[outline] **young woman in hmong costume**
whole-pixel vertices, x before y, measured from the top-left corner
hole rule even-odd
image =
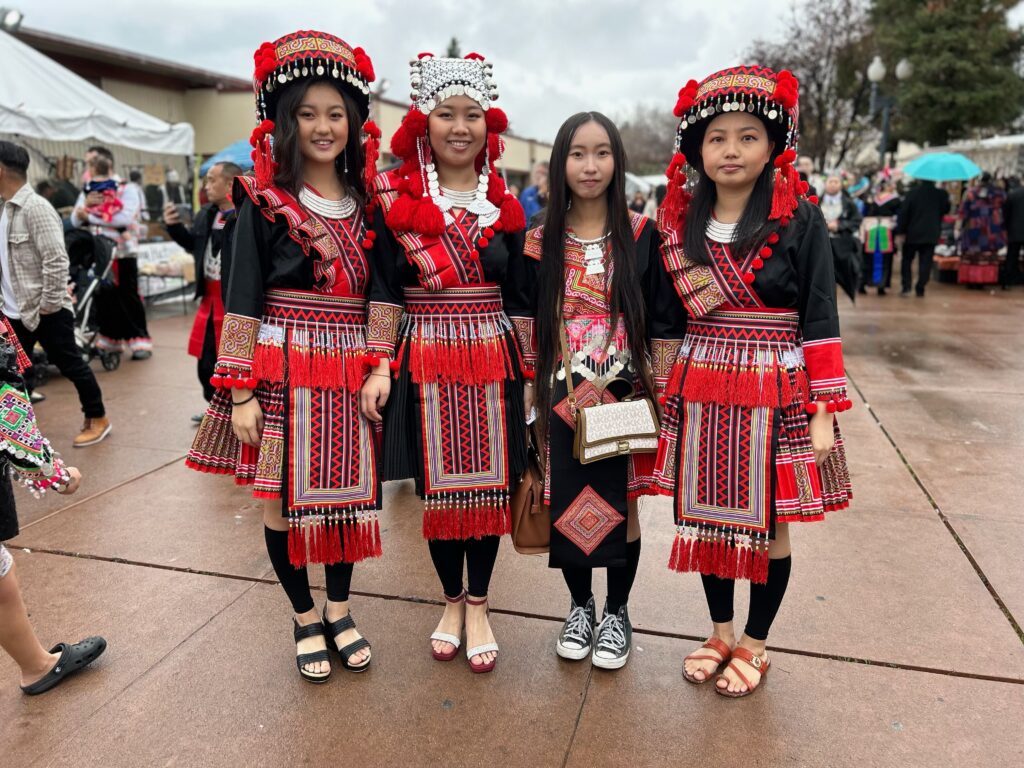
[[[594,666],[616,670],[627,662],[632,641],[627,604],[642,550],[636,498],[651,487],[654,453],[614,456],[583,465],[573,456],[576,408],[625,396],[632,390],[640,396],[656,397],[649,356],[661,361],[678,348],[684,317],[659,252],[660,240],[654,221],[629,211],[625,196],[626,159],[618,129],[601,113],[584,112],[567,119],[556,136],[550,166],[550,197],[543,225],[528,231],[525,246],[533,298],[529,319],[513,317],[528,342],[527,365],[536,370],[538,434],[545,436],[545,496],[552,518],[549,565],[561,569],[572,598],[569,615],[556,642],[557,654],[576,661],[590,656]],[[608,595],[595,641],[596,606],[592,590],[593,568],[607,568]],[[568,395],[566,363],[572,376],[575,406]],[[562,337],[570,360],[564,361]]]
[[[508,127],[505,114],[490,103],[497,98],[489,65],[476,53],[461,59],[422,55],[411,62],[413,105],[392,139],[392,152],[404,162],[398,170],[377,175],[372,191],[384,217],[378,221],[368,322],[368,347],[382,358],[363,390],[364,414],[379,422],[384,403],[384,480],[413,478],[425,505],[422,529],[447,600],[446,610],[431,640],[434,658],[448,661],[456,656],[465,626],[469,664],[474,672],[489,672],[496,662],[497,649],[487,616],[487,591],[501,535],[510,531],[509,486],[526,468],[526,446],[520,349],[505,310],[522,303],[510,286],[521,285],[523,211],[494,169],[503,149],[499,135]],[[463,587],[464,563],[468,572],[468,596]]]
[[[672,570],[701,573],[714,628],[712,638],[685,660],[683,674],[690,683],[705,683],[724,662],[729,664],[716,681],[716,692],[733,698],[754,692],[769,667],[764,644],[788,583],[791,562],[788,523],[823,519],[826,512],[847,507],[851,492],[843,445],[834,414],[848,408],[828,230],[818,206],[800,198],[808,190],[794,169],[797,122],[797,82],[791,74],[754,66],[727,69],[682,88],[675,113],[680,119],[676,154],[668,171],[670,191],[659,213],[665,262],[687,314],[686,336],[671,371],[655,477],[661,490],[673,496],[677,533],[669,562]],[[733,595],[735,579],[751,580],[750,606],[745,631],[737,644],[733,627]]]
[[[382,554],[376,510],[380,509],[380,483],[373,425],[360,415],[359,395],[370,361],[364,336],[366,295],[369,284],[369,253],[374,236],[367,223],[366,184],[375,171],[379,130],[367,119],[373,67],[366,53],[331,35],[301,30],[257,49],[254,82],[259,123],[252,136],[257,174],[236,179],[233,197],[240,209],[233,235],[231,264],[217,370],[212,382],[217,389],[186,462],[196,470],[236,475],[236,483],[253,485],[253,497],[267,499],[264,517],[267,552],[296,614],[293,622],[300,675],[312,682],[323,682],[331,674],[325,634],[348,670],[363,671],[371,661],[369,645],[356,630],[347,605],[354,562]],[[316,613],[306,570],[307,563],[324,563],[328,597],[322,616]]]

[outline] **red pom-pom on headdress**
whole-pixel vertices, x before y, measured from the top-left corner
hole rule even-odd
[[[394,155],[404,160],[410,160],[416,157],[416,141],[421,137],[426,135],[427,129],[427,117],[414,106],[410,109],[393,135],[391,141],[391,150]]]
[[[696,100],[698,85],[697,81],[691,79],[679,91],[676,105],[673,111],[676,117],[682,117],[685,112],[692,107]]]
[[[660,210],[659,220],[663,227],[682,233],[686,213],[691,197],[686,190],[687,176],[685,171],[686,159],[682,153],[676,153],[665,173],[668,180],[666,196],[662,203]]]
[[[508,121],[507,116],[504,111],[499,108],[491,106],[486,112],[485,117],[486,127],[489,132],[501,134],[507,130],[508,126]]]
[[[363,144],[364,158],[364,184],[367,191],[371,188],[373,180],[376,174],[376,168],[379,155],[379,149],[381,134],[379,127],[371,120],[367,120],[363,125],[363,131],[367,137]]]
[[[353,49],[357,71],[365,78],[367,82],[373,82],[375,79],[375,74],[371,60],[362,47],[357,47]]]
[[[786,70],[781,70],[776,76],[776,86],[772,97],[788,111],[797,103],[799,83],[790,71]]]
[[[472,52],[464,56],[464,59],[471,60],[476,60],[483,61],[485,57],[476,52]]]

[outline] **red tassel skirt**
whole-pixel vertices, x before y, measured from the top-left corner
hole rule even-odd
[[[809,394],[796,312],[787,310],[717,310],[690,323],[668,387],[655,473],[657,490],[673,497],[677,532],[668,566],[674,570],[764,582],[767,578],[768,543],[776,523],[822,520],[827,512],[847,507],[852,496],[842,437],[836,424],[835,448],[820,468],[815,463],[805,407]]]
[[[510,532],[509,490],[526,466],[525,420],[523,414],[522,379],[517,340],[503,308],[499,287],[492,285],[471,285],[436,291],[407,287],[405,308],[396,356],[394,382],[385,417],[384,446],[384,480],[415,478],[418,492],[424,498],[423,536],[428,539],[467,539]]]
[[[254,498],[282,499],[282,513],[289,518],[289,553],[292,564],[354,562],[382,554],[377,512],[380,508],[381,486],[374,426],[360,414],[359,397],[365,373],[365,298],[276,289],[268,291],[252,370],[259,383],[255,392],[264,414],[264,427],[259,447],[243,445],[232,431],[230,391],[218,390],[208,409],[186,460],[187,466],[200,471],[234,475],[238,485],[252,485]]]

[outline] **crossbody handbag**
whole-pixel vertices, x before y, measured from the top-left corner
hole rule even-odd
[[[573,448],[574,458],[585,464],[612,457],[640,453],[657,453],[660,424],[653,401],[648,397],[636,398],[634,384],[619,377],[608,379],[598,390],[598,404],[582,407],[578,407],[568,360],[570,359],[566,334],[563,326],[560,331],[562,362],[565,373],[570,411],[575,417],[575,434]],[[603,395],[609,384],[617,380],[625,381],[631,385],[631,393],[621,400],[609,403],[603,402]]]

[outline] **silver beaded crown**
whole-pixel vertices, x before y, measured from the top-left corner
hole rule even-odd
[[[410,60],[411,99],[420,112],[427,115],[445,100],[457,95],[464,95],[476,101],[484,111],[498,98],[498,91],[492,78],[492,64],[481,59],[447,58],[427,57]]]

